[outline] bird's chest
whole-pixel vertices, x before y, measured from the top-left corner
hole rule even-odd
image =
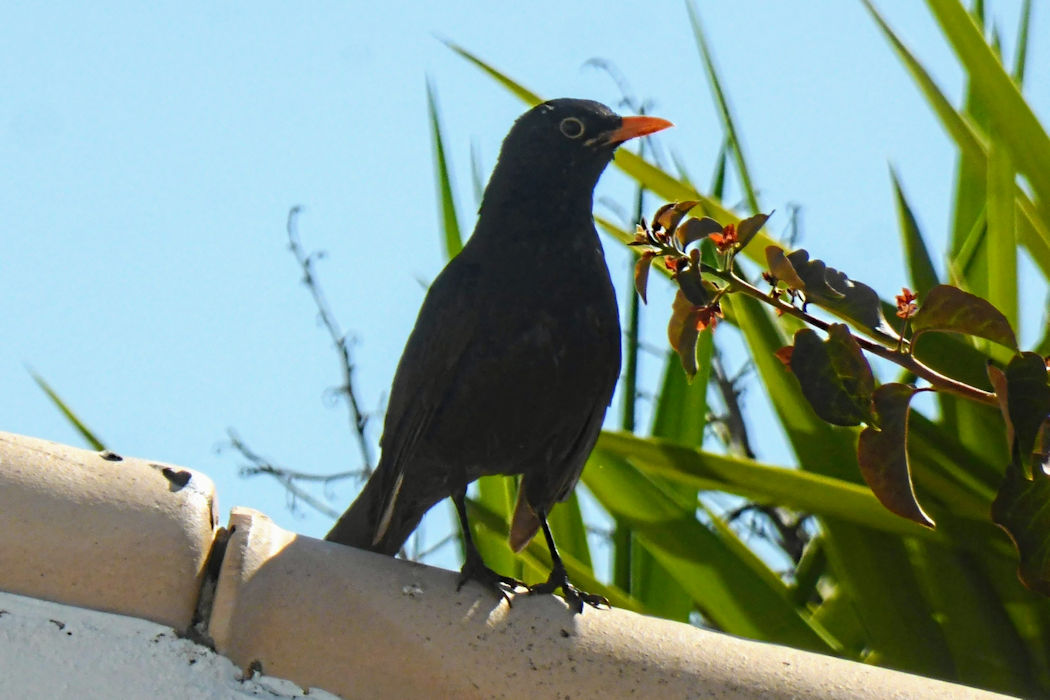
[[[486,326],[505,331],[497,334],[506,340],[507,346],[496,350],[521,358],[530,365],[543,366],[556,373],[577,371],[595,357],[606,359],[619,352],[619,322],[615,294],[601,250],[591,247],[565,253],[534,267],[508,267],[494,286],[499,292],[499,302],[489,307],[491,316]]]

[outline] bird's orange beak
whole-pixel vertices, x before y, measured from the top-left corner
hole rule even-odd
[[[672,122],[661,118],[648,116],[628,116],[622,118],[621,126],[617,129],[602,134],[602,139],[604,143],[617,145],[634,138],[654,133],[673,126]]]

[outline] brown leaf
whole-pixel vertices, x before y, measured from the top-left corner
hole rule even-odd
[[[777,246],[767,246],[765,252],[769,270],[774,277],[783,282],[791,289],[804,290],[805,284],[799,276],[791,263],[789,262],[783,249]]]
[[[698,307],[688,300],[681,290],[678,290],[672,304],[672,312],[668,326],[668,337],[670,344],[680,357],[683,368],[690,380],[694,377],[698,369],[696,359],[696,347],[698,336],[697,324],[698,316]]]
[[[723,228],[718,222],[709,217],[704,217],[700,218],[690,218],[677,229],[675,233],[680,245],[683,249],[690,244],[711,234],[721,232]]]
[[[644,251],[636,262],[634,273],[634,280],[636,290],[643,302],[647,304],[647,284],[652,261],[656,254],[654,251]]]
[[[876,497],[891,512],[925,526],[932,528],[936,525],[918,503],[912,483],[907,455],[907,421],[910,401],[916,390],[906,384],[890,383],[877,388],[873,394],[874,406],[879,422],[879,428],[869,426],[861,432],[858,444],[858,462],[863,477]]]
[[[666,204],[659,208],[654,216],[653,221],[654,226],[659,226],[669,233],[673,233],[684,216],[700,202],[694,201],[680,201]]]
[[[1018,347],[1015,334],[1007,318],[986,300],[950,285],[937,285],[930,290],[919,309],[911,319],[914,343],[921,333],[932,330],[966,334],[987,339],[1016,351]]]
[[[794,337],[794,349],[791,355],[791,370],[798,380],[803,394],[817,415],[826,422],[841,426],[855,426],[863,422],[872,423],[872,394],[874,390],[874,378],[868,363],[855,339],[844,324],[831,324],[827,339],[822,341],[817,333],[810,329],[799,330]]]
[[[737,226],[737,236],[739,249],[743,249],[755,236],[759,232],[773,212],[769,214],[757,214],[742,220]]]

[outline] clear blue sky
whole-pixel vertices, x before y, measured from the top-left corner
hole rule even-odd
[[[0,203],[6,231],[0,239],[0,429],[76,444],[81,441],[29,378],[25,364],[42,374],[114,451],[200,468],[218,482],[221,508],[243,504],[264,510],[285,527],[320,536],[330,523],[323,517],[288,513],[283,492],[273,481],[239,479],[235,455],[215,453],[229,425],[272,460],[306,471],[337,471],[359,466],[343,407],[325,400],[325,390],[339,382],[338,366],[285,244],[284,220],[291,205],[305,206],[299,229],[306,246],[329,252],[319,271],[342,326],[353,333],[361,400],[378,410],[428,282],[442,266],[425,95],[426,75],[437,88],[466,229],[474,218],[469,155],[473,144],[486,173],[521,104],[443,45],[438,35],[459,43],[546,96],[584,96],[615,104],[620,94],[606,74],[582,65],[596,56],[615,62],[639,95],[678,126],[658,136],[662,148],[677,153],[698,183],[709,181],[721,133],[682,2],[596,3],[104,2],[11,3],[0,26]],[[887,164],[896,165],[935,251],[944,249],[955,157],[941,130],[858,0],[697,2],[741,130],[764,210],[778,209],[771,231],[783,232],[789,202],[803,206],[804,246],[889,297],[904,283]],[[882,0],[878,4],[951,95],[960,95],[959,70],[923,3]],[[1027,86],[1050,86],[1050,13],[1036,4]],[[1011,57],[1019,2],[991,2]],[[653,342],[662,344],[668,294],[657,290],[646,322]],[[631,191],[620,174],[609,171],[598,192],[629,207]],[[767,460],[785,459],[777,439],[756,426],[758,451]],[[1046,88],[1028,91],[1045,124],[1050,110]],[[330,492],[337,509],[350,502],[355,488],[345,483]],[[609,258],[622,269],[628,260],[618,252]],[[1042,297],[1028,294],[1021,303],[1042,305]]]

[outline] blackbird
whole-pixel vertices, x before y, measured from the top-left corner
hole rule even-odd
[[[616,298],[592,216],[593,188],[621,142],[672,126],[667,120],[647,116],[621,117],[599,102],[558,98],[533,107],[516,121],[503,143],[497,163],[486,188],[473,235],[430,286],[394,377],[381,443],[381,460],[362,491],[325,539],[393,556],[433,505],[450,495],[458,511],[466,554],[458,585],[474,579],[503,595],[524,584],[488,569],[472,540],[464,502],[468,484],[484,474],[522,475],[510,532],[510,547],[519,552],[542,528],[554,564],[548,581],[528,588],[531,593],[551,593],[560,587],[574,611],[608,602],[572,587],[546,521],[551,508],[570,494],[595,443],[620,370],[620,330]]]

